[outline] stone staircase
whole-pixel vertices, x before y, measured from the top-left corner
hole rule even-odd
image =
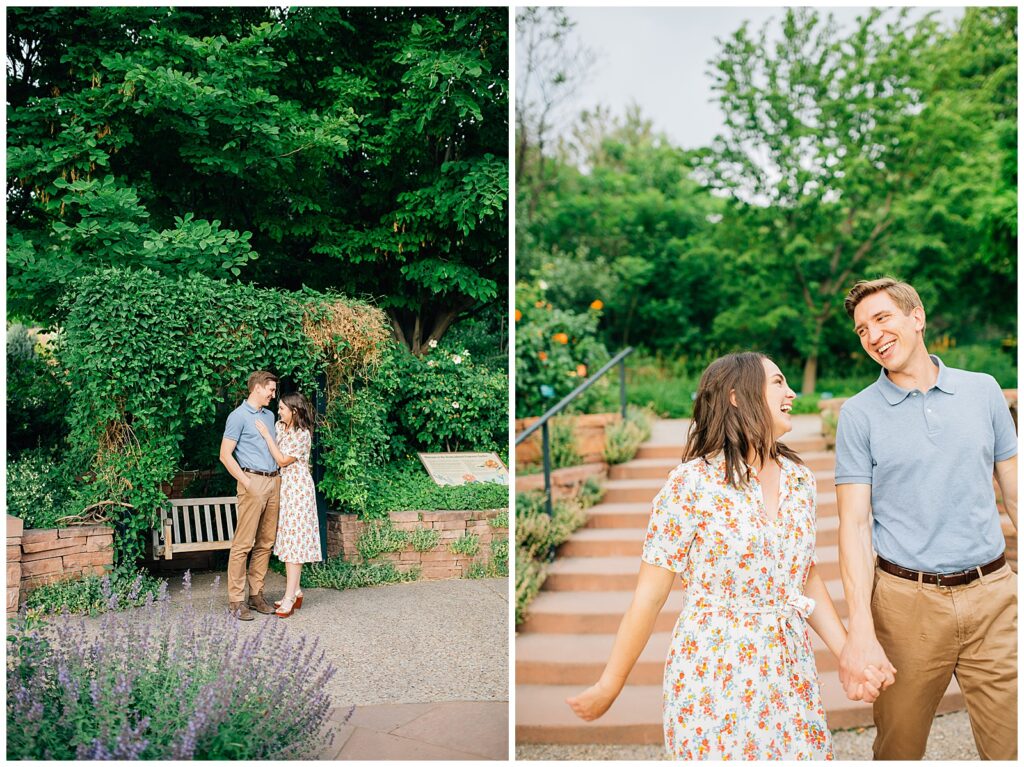
[[[607,744],[658,744],[662,743],[661,688],[663,667],[682,600],[682,589],[675,589],[656,620],[655,631],[634,668],[619,699],[600,720],[585,723],[574,716],[563,700],[596,681],[610,652],[617,628],[633,594],[651,501],[681,457],[687,421],[661,421],[655,424],[652,440],[642,446],[633,461],[611,468],[603,502],[589,510],[589,521],[561,547],[542,590],[530,606],[516,639],[516,743]],[[826,450],[817,416],[794,416],[794,431],[786,441],[816,473],[818,496],[817,554],[820,571],[841,616],[847,618],[838,562],[838,521],[834,480],[834,455]],[[831,729],[871,725],[871,706],[847,700],[839,682],[836,660],[812,631],[822,695]],[[962,698],[954,679],[939,708],[940,713],[963,708]]]

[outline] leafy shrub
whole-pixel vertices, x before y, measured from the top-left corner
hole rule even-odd
[[[431,528],[417,527],[409,536],[409,543],[415,551],[423,553],[436,547],[440,541],[440,532]]]
[[[992,375],[1002,388],[1017,388],[1016,345],[1007,345],[1006,350],[995,345],[974,344],[953,347],[939,353],[943,362],[948,366]]]
[[[488,523],[491,527],[508,529],[508,509],[503,509],[494,517],[489,519]]]
[[[62,369],[73,372],[78,392],[69,411],[70,441],[76,463],[91,463],[89,487],[93,501],[108,500],[129,504],[132,510],[119,512],[115,549],[118,565],[132,567],[142,551],[144,535],[153,526],[156,509],[163,500],[160,485],[171,480],[181,462],[187,429],[196,427],[217,428],[218,412],[244,399],[248,373],[265,368],[291,379],[303,391],[313,393],[318,373],[326,373],[335,407],[330,412],[339,413],[355,381],[371,377],[390,335],[383,312],[364,304],[307,290],[294,293],[214,280],[196,274],[172,279],[149,270],[107,269],[77,281],[66,306],[65,338],[58,356]],[[206,456],[211,465],[216,463],[216,453]]]
[[[594,476],[587,476],[576,490],[576,501],[585,509],[597,504],[604,495],[604,488],[599,479]]]
[[[478,536],[467,531],[463,536],[452,541],[448,547],[452,553],[459,554],[469,557],[474,557],[480,549],[480,540]]]
[[[420,568],[411,568],[407,572],[400,571],[392,562],[378,562],[350,563],[338,556],[322,562],[308,564],[303,567],[302,578],[303,585],[307,588],[330,588],[340,590],[414,581],[420,577]],[[270,568],[284,575],[285,565],[273,557]]]
[[[515,570],[516,594],[515,620],[518,627],[526,618],[528,606],[539,592],[546,578],[546,570],[543,564],[518,547],[516,553],[516,566]]]
[[[392,408],[403,434],[416,449],[428,452],[447,451],[503,451],[507,445],[508,419],[508,377],[504,370],[495,371],[477,364],[468,349],[451,349],[446,341],[432,346],[421,359],[411,354],[402,354],[399,359],[399,385]]]
[[[459,486],[438,486],[429,475],[417,458],[363,471],[367,494],[362,506],[349,509],[366,519],[381,518],[393,511],[426,510],[477,510],[509,508],[509,488],[505,485],[478,482]]]
[[[69,390],[49,351],[39,345],[38,334],[23,325],[14,324],[7,327],[6,361],[7,367],[7,450],[14,451],[37,447],[56,447],[61,443],[66,433],[64,418],[69,402]]]
[[[496,578],[508,576],[508,539],[492,541],[490,548],[490,558],[485,562],[472,562],[463,577],[469,579]]]
[[[364,561],[369,561],[375,559],[381,554],[401,551],[409,543],[409,534],[395,529],[388,520],[374,520],[366,523],[363,531],[357,540],[356,547]]]
[[[617,464],[626,462],[634,457],[640,445],[650,437],[654,415],[649,409],[636,407],[631,405],[627,406],[626,417],[621,421],[608,425],[605,430],[605,440],[604,459],[610,464]]]
[[[516,291],[516,418],[540,415],[568,394],[586,378],[607,362],[610,357],[604,345],[596,336],[601,310],[594,308],[582,314],[554,307],[544,299],[544,292],[539,286],[519,284]],[[607,376],[585,392],[575,401],[574,408],[579,412],[588,412],[593,404],[600,401],[608,387]]]
[[[48,448],[25,450],[16,457],[8,456],[7,475],[7,513],[23,520],[25,529],[51,528],[57,526],[57,520],[73,512],[75,479],[67,464],[62,462],[58,453]]]
[[[119,570],[103,576],[92,574],[79,579],[64,580],[44,585],[29,591],[24,600],[27,609],[48,614],[58,613],[64,610],[70,613],[86,613],[96,615],[114,609],[130,609],[147,603],[152,599],[159,601],[166,598],[167,584],[165,580],[151,576],[142,569],[132,575]]]
[[[172,611],[169,601],[155,602],[150,594],[144,612],[109,612],[102,617],[98,631],[90,630],[83,619],[66,616],[41,632],[29,627],[24,615],[11,623],[8,635],[7,694],[7,758],[12,760],[175,759],[241,760],[310,758],[324,745],[331,701],[325,690],[335,671],[316,641],[290,637],[284,621],[262,621],[254,633],[221,609],[203,614],[192,604],[187,574],[185,609]],[[268,669],[299,669],[302,673],[268,673]]]

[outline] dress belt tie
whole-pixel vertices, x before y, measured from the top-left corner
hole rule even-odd
[[[739,601],[732,603],[724,603],[696,606],[689,609],[695,612],[731,612],[747,614],[759,614],[774,615],[778,621],[779,632],[783,640],[790,665],[795,666],[799,649],[794,642],[794,637],[798,635],[797,626],[791,621],[794,616],[805,621],[812,613],[816,605],[815,600],[803,594],[795,594],[788,597],[784,604],[770,605]]]

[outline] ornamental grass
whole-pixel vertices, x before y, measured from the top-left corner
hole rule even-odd
[[[221,608],[205,614],[193,605],[189,577],[186,573],[184,608],[150,594],[142,610],[116,611],[116,604],[97,622],[65,614],[53,621],[41,622],[23,613],[9,624],[7,666],[7,760],[134,759],[294,759],[315,757],[333,736],[327,726],[331,703],[325,690],[335,671],[316,642],[289,632],[286,622],[268,619],[243,625]],[[115,603],[119,597],[108,588],[108,598]]]

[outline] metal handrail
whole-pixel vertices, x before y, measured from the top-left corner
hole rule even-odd
[[[551,482],[550,442],[548,421],[563,410],[572,402],[612,368],[617,365],[619,366],[620,413],[625,418],[627,405],[626,396],[625,358],[635,351],[631,346],[618,353],[607,363],[547,411],[533,424],[518,435],[514,441],[517,446],[539,429],[542,433],[542,449],[546,503],[546,510],[549,516],[553,513]]]

